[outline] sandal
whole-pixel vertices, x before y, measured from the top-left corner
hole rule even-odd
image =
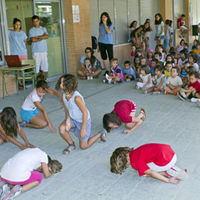
[[[76,149],[75,143],[73,141],[73,143],[68,145],[68,147],[63,150],[63,154],[68,154],[72,151]],[[71,149],[69,149],[69,147],[74,147]]]
[[[100,141],[105,142],[107,142],[105,141],[107,140],[102,137],[107,134],[106,130],[105,129],[101,129],[103,130],[99,131],[100,135]]]
[[[143,117],[141,117],[141,121],[142,119],[144,121],[146,118],[146,113],[144,108],[141,108],[140,113],[144,114],[143,115]]]
[[[19,121],[19,124],[21,128],[25,127],[25,125],[29,124],[25,121],[21,121],[20,123]]]

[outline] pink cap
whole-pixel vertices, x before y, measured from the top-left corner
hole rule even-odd
[[[152,52],[153,54],[153,49],[148,49],[148,52]]]

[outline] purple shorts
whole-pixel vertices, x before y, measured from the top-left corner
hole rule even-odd
[[[71,118],[71,121],[70,122],[73,128],[69,129],[73,132],[74,132],[75,136],[79,138],[80,141],[88,141],[89,137],[90,139],[91,131],[91,119],[88,119],[87,122],[85,130],[86,130],[86,136],[85,138],[81,138],[80,133],[81,128],[82,124],[82,123],[75,120]]]
[[[5,179],[1,177],[1,180],[5,183],[15,185],[25,185],[33,182],[38,181],[39,185],[41,183],[42,179],[42,174],[36,171],[32,171],[31,173],[31,177],[30,175],[29,179],[26,180],[21,182],[16,182]]]

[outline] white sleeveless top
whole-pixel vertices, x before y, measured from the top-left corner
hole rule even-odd
[[[71,118],[76,121],[82,123],[82,115],[83,115],[81,111],[78,106],[77,106],[75,102],[75,98],[76,96],[80,96],[84,103],[85,103],[83,96],[77,91],[75,91],[73,95],[70,99],[71,100],[67,101],[66,96],[67,95],[63,94],[63,99],[64,103],[67,108],[69,112],[70,118]],[[90,119],[90,114],[87,108],[88,114],[88,119]]]

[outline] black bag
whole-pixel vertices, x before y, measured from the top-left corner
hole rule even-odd
[[[97,49],[97,38],[94,36],[92,36],[92,48],[93,50]]]

